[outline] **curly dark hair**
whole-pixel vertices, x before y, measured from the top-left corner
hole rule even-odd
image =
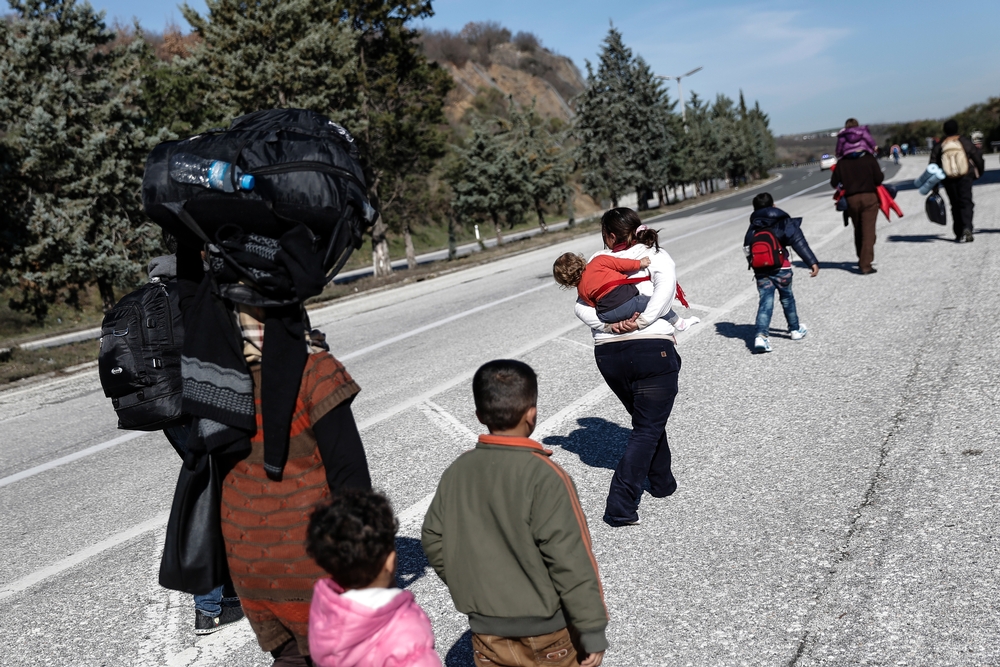
[[[398,528],[391,505],[385,496],[374,491],[359,489],[344,489],[333,496],[327,504],[318,506],[310,516],[306,544],[307,553],[341,586],[346,589],[366,587],[377,578],[387,558],[395,550],[395,538]]]
[[[586,263],[582,256],[574,253],[564,253],[554,262],[553,269],[553,274],[556,281],[561,287],[565,288],[576,287],[580,282]]]

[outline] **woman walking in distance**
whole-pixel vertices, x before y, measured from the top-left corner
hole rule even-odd
[[[639,523],[638,509],[645,479],[649,479],[651,496],[658,497],[670,496],[678,486],[671,470],[671,457],[665,429],[678,389],[678,377],[681,361],[675,349],[674,328],[664,317],[670,312],[676,289],[674,262],[666,251],[659,247],[657,232],[644,226],[635,212],[627,208],[616,208],[605,213],[602,219],[602,234],[608,250],[601,251],[622,259],[650,259],[649,268],[636,273],[632,278],[648,278],[636,284],[641,293],[650,297],[645,310],[622,322],[607,325],[598,318],[595,308],[578,299],[576,315],[591,328],[595,342],[595,356],[598,368],[608,385],[632,417],[632,430],[624,453],[616,468],[610,487],[604,518],[609,525],[621,526]]]

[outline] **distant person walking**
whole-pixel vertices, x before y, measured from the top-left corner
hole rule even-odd
[[[605,522],[616,527],[639,523],[638,509],[643,492],[643,484],[648,478],[650,494],[658,498],[672,495],[678,486],[671,470],[671,456],[665,429],[678,389],[678,378],[681,360],[675,349],[674,327],[666,318],[670,313],[676,290],[675,267],[670,255],[659,246],[657,232],[644,226],[635,212],[627,208],[615,208],[605,213],[602,219],[602,235],[611,255],[619,259],[640,260],[648,256],[650,280],[635,284],[642,294],[650,297],[645,309],[627,320],[613,324],[602,323],[594,306],[579,298],[576,305],[576,315],[592,329],[595,342],[595,358],[599,369],[606,382],[632,417],[632,428],[625,451],[616,468],[609,490],[604,518]]]
[[[876,158],[867,147],[862,148],[862,144],[868,145],[859,139],[857,143],[846,143],[844,147],[845,153],[831,173],[831,186],[835,189],[842,186],[847,202],[847,213],[854,227],[855,246],[859,262],[859,272],[864,275],[876,273],[876,269],[872,265],[874,258],[874,247],[876,240],[876,225],[879,208],[878,186],[882,183],[884,176]],[[848,126],[852,121],[856,123],[855,119],[849,119]],[[847,127],[845,133],[852,128]]]
[[[933,148],[930,157],[930,163],[939,165],[947,176],[943,182],[952,209],[953,227],[957,243],[965,243],[974,241],[972,183],[986,170],[982,153],[968,137],[958,135],[958,122],[952,119],[945,122],[943,127],[945,138]]]

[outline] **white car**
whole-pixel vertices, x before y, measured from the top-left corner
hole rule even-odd
[[[836,164],[837,160],[835,157],[828,154],[822,154],[820,161],[820,171],[830,169]]]

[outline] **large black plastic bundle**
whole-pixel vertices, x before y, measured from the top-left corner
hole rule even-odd
[[[377,216],[367,199],[365,182],[355,141],[343,127],[312,111],[295,109],[263,110],[237,118],[227,130],[214,130],[186,139],[159,144],[148,157],[143,182],[143,203],[147,214],[165,230],[179,237],[191,237],[193,220],[210,242],[217,242],[219,229],[234,224],[245,232],[277,239],[301,222],[319,238],[318,250],[324,254],[323,266],[329,277],[339,271],[353,250],[361,247],[364,234]],[[232,163],[256,178],[253,190],[228,192],[178,182],[169,175],[171,157],[179,153]]]

